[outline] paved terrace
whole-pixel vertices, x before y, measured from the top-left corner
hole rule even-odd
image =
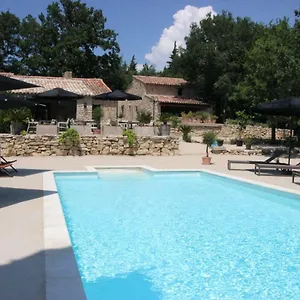
[[[196,169],[203,168],[248,179],[260,181],[265,183],[300,191],[300,186],[291,183],[291,177],[266,175],[258,177],[252,171],[238,170],[227,171],[227,159],[264,159],[263,157],[245,156],[212,155],[213,164],[209,166],[203,166],[200,161],[205,151],[205,145],[181,143],[181,156],[173,157],[148,157],[108,156],[62,157],[19,157],[16,166],[19,171],[13,178],[0,176],[0,233],[1,237],[0,256],[0,299],[13,300],[40,300],[45,299],[45,276],[43,226],[43,187],[42,176],[43,172],[51,170],[84,170],[85,166],[134,165],[146,165],[156,168],[166,168],[175,169],[179,168],[190,169]],[[300,182],[300,178],[295,179]]]

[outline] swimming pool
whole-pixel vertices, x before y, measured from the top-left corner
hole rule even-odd
[[[100,300],[205,299],[300,299],[300,205],[299,196],[273,190],[202,172],[124,172],[118,172],[107,172],[79,174],[55,174],[55,179],[67,225],[86,295],[89,300]]]

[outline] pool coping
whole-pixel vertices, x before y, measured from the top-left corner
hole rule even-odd
[[[300,191],[294,190],[243,178],[205,169],[158,169],[142,165],[131,165],[129,166],[119,165],[117,166],[85,166],[86,170],[76,171],[51,171],[43,173],[43,177],[44,229],[45,273],[45,280],[46,284],[45,288],[46,300],[66,300],[64,299],[81,300],[86,299],[85,293],[75,258],[71,242],[60,201],[55,181],[54,174],[72,173],[79,174],[97,173],[97,169],[141,169],[154,172],[202,172],[250,184],[296,195],[300,195]]]

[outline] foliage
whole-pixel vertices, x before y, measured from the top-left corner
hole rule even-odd
[[[190,134],[192,130],[192,127],[188,125],[181,125],[179,128],[183,135],[183,140],[186,142],[191,142],[191,139]]]
[[[149,124],[151,122],[152,118],[152,114],[149,112],[144,110],[140,110],[138,111],[137,112],[137,121],[141,123],[142,124]]]
[[[180,118],[176,115],[172,115],[171,117],[170,115],[171,126],[174,128],[178,128],[178,127],[180,123]]]
[[[253,22],[248,18],[234,18],[229,12],[222,12],[222,14],[214,15],[209,15],[198,24],[192,24],[190,33],[186,38],[186,48],[181,55],[182,60],[181,64],[183,75],[187,80],[196,85],[198,96],[208,102],[214,105],[216,115],[221,118],[224,110],[230,101],[230,97],[235,87],[243,78],[244,66],[244,61],[246,53],[253,43],[261,31],[263,31],[263,25]]]
[[[157,74],[157,72],[154,65],[148,65],[147,63],[145,64],[144,64],[142,69],[139,73],[139,75],[146,76],[156,76]]]
[[[241,137],[243,130],[245,130],[247,126],[249,123],[250,116],[245,113],[245,111],[238,111],[236,112],[237,120],[237,124],[239,127],[239,139],[241,139]]]
[[[103,116],[103,111],[101,106],[97,106],[93,108],[92,115],[93,121],[94,119],[97,123],[101,123],[100,122]]]
[[[251,146],[253,143],[253,138],[251,136],[247,136],[247,137],[243,139],[244,142],[246,146]]]
[[[164,123],[164,124],[168,122],[169,120],[170,122],[171,115],[168,113],[161,113],[159,118],[160,122]]]
[[[66,145],[67,144],[73,144],[74,146],[78,146],[80,142],[80,136],[76,129],[70,128],[69,128],[59,136],[59,143],[62,144]]]
[[[203,143],[206,144],[206,154],[207,158],[209,156],[208,149],[216,140],[216,134],[212,131],[208,131],[203,134]]]
[[[1,121],[0,122],[7,123],[11,124],[13,122],[20,123],[24,123],[29,119],[30,119],[32,115],[30,110],[29,109],[24,107],[25,108],[19,108],[6,110],[2,112],[1,113],[0,119]]]
[[[27,131],[26,130],[22,130],[20,133],[20,135],[25,136],[27,135]]]
[[[132,130],[124,130],[123,132],[123,136],[126,136],[127,138],[127,142],[128,140],[129,147],[133,147],[135,145],[137,138],[136,133]]]

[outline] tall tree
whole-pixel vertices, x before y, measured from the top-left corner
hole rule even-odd
[[[146,76],[158,76],[158,72],[156,71],[155,66],[151,64],[149,66],[146,62],[143,66],[142,70],[139,73],[139,75]]]
[[[200,24],[192,24],[190,33],[186,39],[186,48],[182,56],[182,68],[184,77],[191,82],[195,84],[198,90],[198,95],[206,101],[214,104],[216,113],[220,121],[224,118],[223,114],[224,106],[232,94],[235,86],[243,78],[245,54],[249,48],[251,48],[254,42],[261,33],[263,26],[253,22],[247,18],[233,18],[232,14],[224,11],[222,14],[214,16],[208,15],[208,17],[200,22]]]
[[[46,14],[40,14],[38,22],[30,16],[23,20],[22,25],[22,35],[24,36],[20,53],[22,62],[26,66],[24,72],[31,74],[52,75],[60,75],[64,72],[70,70],[78,77],[103,77],[106,67],[116,67],[115,60],[120,60],[119,53],[120,49],[116,40],[117,34],[112,30],[105,28],[106,19],[101,11],[88,6],[79,0],[74,1],[70,0],[60,0],[60,2],[54,2],[48,6]],[[113,61],[112,66],[109,65]]]
[[[177,47],[177,43],[175,41],[174,46],[172,52],[170,56],[170,60],[167,62],[167,66],[164,69],[162,73],[162,76],[175,77],[182,77],[181,59],[180,54],[182,51],[182,49]]]
[[[18,46],[19,40],[19,33],[20,21],[18,17],[11,13],[7,11],[8,12],[0,12],[0,29],[1,27],[0,34],[0,70],[5,71],[14,72],[17,63],[16,54]]]
[[[137,68],[136,70],[137,65],[135,57],[135,55],[133,55],[128,67],[128,72],[132,73],[133,75],[137,73]]]
[[[295,32],[289,24],[288,19],[283,19],[269,25],[262,36],[256,41],[252,49],[248,50],[245,63],[245,78],[238,86],[237,90],[239,93],[237,100],[245,103],[249,106],[265,101],[270,101],[276,98],[298,95],[300,92],[300,55],[297,49],[297,41],[295,38]]]

